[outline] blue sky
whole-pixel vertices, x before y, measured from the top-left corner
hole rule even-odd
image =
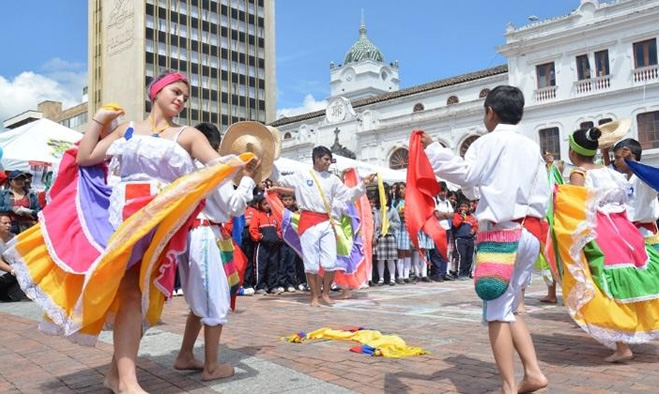
[[[329,94],[329,62],[342,63],[345,53],[357,38],[361,12],[363,8],[370,39],[381,49],[387,62],[399,60],[401,88],[436,80],[505,63],[505,59],[496,52],[495,47],[504,43],[504,33],[508,21],[519,27],[527,23],[530,15],[545,19],[567,14],[579,5],[579,0],[458,0],[276,0],[277,106],[279,111],[298,112],[322,107],[323,101]],[[0,121],[11,115],[36,107],[37,102],[47,98],[63,101],[66,107],[80,101],[82,88],[86,83],[87,49],[87,0],[24,0],[3,2],[3,20],[0,24],[0,33],[5,39],[0,41],[0,50],[3,60],[0,64],[0,88],[4,93],[0,98]]]

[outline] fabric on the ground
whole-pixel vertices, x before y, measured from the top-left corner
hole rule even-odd
[[[380,331],[363,329],[349,330],[340,330],[328,328],[322,328],[309,333],[304,332],[293,334],[283,339],[289,342],[300,343],[309,340],[328,339],[354,341],[361,343],[363,345],[361,351],[362,353],[389,358],[399,358],[420,355],[429,354],[429,352],[419,347],[409,347],[402,338],[397,335],[383,335]],[[355,347],[349,350],[354,351]]]

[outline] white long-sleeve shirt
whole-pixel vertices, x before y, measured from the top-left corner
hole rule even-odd
[[[654,223],[659,217],[659,203],[657,199],[657,192],[641,180],[636,175],[632,175],[629,181],[631,191],[627,205],[627,215],[630,221],[634,222],[649,223]]]
[[[517,132],[518,126],[514,125],[500,124],[493,131],[477,139],[467,150],[464,159],[458,156],[451,150],[443,147],[438,143],[431,144],[425,150],[436,175],[450,182],[460,185],[466,197],[472,199],[479,198],[476,215],[479,221],[487,221],[501,223],[529,216],[540,218],[545,218],[550,190],[548,184],[546,171],[539,147],[535,142]]]
[[[200,219],[207,219],[213,222],[220,223],[225,223],[232,217],[236,217],[243,214],[248,204],[253,198],[253,190],[256,185],[253,179],[244,175],[240,181],[239,185],[235,190],[232,182],[226,182],[206,198],[206,204],[204,208],[197,218]],[[198,167],[203,167],[201,163],[196,163]]]
[[[319,213],[327,213],[327,210],[314,179],[311,175],[310,171],[314,171],[314,175],[319,182],[330,207],[337,205],[335,199],[343,203],[354,202],[365,193],[366,189],[363,182],[352,188],[345,186],[338,177],[328,172],[318,172],[314,170],[309,171],[303,171],[289,175],[283,176],[273,180],[277,182],[282,186],[295,188],[295,193],[298,206],[301,210]]]

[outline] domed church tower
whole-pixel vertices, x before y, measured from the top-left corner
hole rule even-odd
[[[398,61],[389,64],[385,63],[384,54],[369,40],[362,10],[362,16],[358,39],[346,53],[343,64],[336,65],[331,61],[330,66],[331,97],[342,96],[351,100],[369,97],[388,92],[399,91],[399,84]]]

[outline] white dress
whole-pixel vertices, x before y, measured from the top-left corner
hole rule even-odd
[[[108,149],[107,155],[112,157],[109,170],[114,177],[112,184],[112,194],[110,200],[110,222],[116,229],[123,221],[123,210],[126,203],[126,186],[133,184],[149,184],[152,196],[175,180],[192,172],[196,169],[192,158],[188,152],[177,143],[178,137],[184,129],[184,126],[177,134],[174,140],[158,137],[140,135],[129,133],[132,126],[125,132],[128,138],[124,137],[112,143]]]
[[[185,126],[178,131],[173,140],[160,137],[134,134],[132,122],[123,137],[113,142],[108,149],[107,155],[112,157],[109,167],[110,173],[109,182],[112,187],[109,210],[109,221],[116,230],[130,214],[124,214],[125,208],[135,197],[152,196],[158,193],[170,183],[183,176],[196,170],[192,157],[177,141]],[[138,263],[149,246],[153,233],[144,238],[135,245],[127,269]]]

